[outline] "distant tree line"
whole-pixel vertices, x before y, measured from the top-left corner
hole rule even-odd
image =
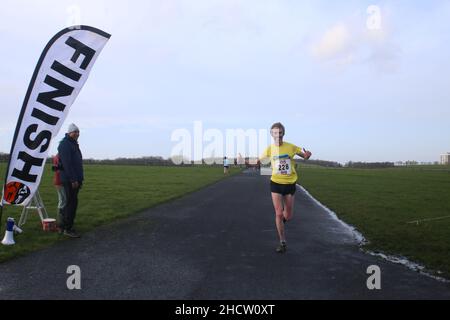
[[[352,168],[374,169],[381,168],[387,168],[394,167],[395,165],[395,163],[391,162],[354,162],[350,161],[345,164],[345,167]]]
[[[100,160],[96,159],[83,159],[83,164],[100,164],[121,165],[142,165],[165,166],[175,166],[174,162],[170,159],[164,159],[163,157],[155,156],[149,156],[151,157],[129,158],[105,159]],[[9,154],[3,153],[0,152],[0,162],[9,162]],[[47,165],[52,163],[52,157],[48,157],[46,161]],[[190,161],[182,164],[185,165],[193,165]]]
[[[339,163],[334,161],[318,160],[309,160],[299,159],[295,161],[298,163],[303,163],[321,166],[326,167],[330,167],[337,168],[342,167],[342,164]]]
[[[173,158],[165,159],[159,156],[146,156],[148,157],[130,158],[122,157],[114,159],[92,159],[94,158],[83,159],[84,164],[114,165],[132,165],[155,166],[189,166],[198,165],[199,163],[185,159],[171,159]],[[0,162],[9,162],[9,154],[3,153],[0,152]],[[223,166],[223,158],[217,158],[214,164],[219,166]],[[201,165],[202,164],[209,164],[213,163],[210,158],[202,161]],[[46,160],[47,165],[52,163],[52,157],[48,157]],[[233,164],[234,159],[230,159],[230,164]]]
[[[127,158],[105,159],[101,160],[95,159],[85,159],[82,161],[86,164],[122,165],[135,165],[158,166],[191,166],[199,164],[187,159],[174,157],[174,158],[165,159],[159,156],[147,156],[149,157],[131,158]],[[296,163],[304,163],[326,167],[340,168],[341,167],[370,169],[374,168],[388,168],[403,165],[416,165],[423,164],[415,161],[397,162],[356,162],[350,161],[343,165],[339,162],[322,160],[311,160],[296,159]],[[250,166],[259,165],[257,158],[246,158],[228,158],[230,165]],[[219,166],[223,164],[223,157],[217,157],[215,158],[202,159],[202,164],[209,165],[213,164]],[[9,162],[9,154],[0,152],[0,162]],[[52,159],[51,157],[47,159],[47,163],[52,163]]]
[[[169,159],[164,159],[163,157],[153,156],[148,157],[132,158],[127,158],[123,157],[114,159],[104,159],[100,160],[89,158],[91,159],[83,159],[83,164],[91,164],[114,165],[135,165],[158,166],[172,166],[175,164]]]
[[[206,161],[204,160],[200,163],[188,160],[189,159],[171,159],[173,158],[166,159],[162,157],[158,156],[148,156],[150,157],[128,158],[123,157],[114,159],[83,159],[83,163],[86,164],[112,165],[131,165],[154,166],[189,166],[211,164],[211,161]],[[222,165],[223,160],[221,157],[220,161],[216,162],[215,165]]]
[[[0,152],[0,162],[8,162],[9,160],[9,154]]]

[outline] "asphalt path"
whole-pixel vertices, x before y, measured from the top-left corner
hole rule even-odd
[[[82,239],[69,239],[51,247],[5,263],[0,264],[0,299],[179,299],[188,300],[311,299],[450,299],[450,285],[420,274],[405,267],[362,252],[353,234],[299,188],[296,195],[294,219],[287,224],[286,230],[288,249],[285,254],[276,253],[277,239],[269,187],[269,177],[248,172],[230,177],[177,200],[154,207],[132,217],[115,222],[83,235]],[[66,283],[69,276],[66,272],[69,265],[78,265],[81,271],[81,290],[68,290]],[[367,286],[367,267],[378,265],[381,272],[381,290],[369,290]]]

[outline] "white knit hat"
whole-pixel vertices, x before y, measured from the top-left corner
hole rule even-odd
[[[72,124],[69,125],[67,133],[76,132],[74,131],[79,131],[79,129],[76,125],[72,123]]]

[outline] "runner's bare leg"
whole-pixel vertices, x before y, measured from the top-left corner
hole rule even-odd
[[[293,212],[294,206],[295,195],[287,195],[283,197],[284,202],[284,206],[283,215],[287,222],[291,220],[293,216]]]
[[[283,198],[282,194],[272,193],[272,199],[275,211],[276,217],[275,217],[277,229],[280,241],[286,241],[285,236],[283,218]]]

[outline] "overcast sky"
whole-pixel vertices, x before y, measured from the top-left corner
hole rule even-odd
[[[311,150],[314,158],[338,161],[438,161],[441,154],[450,150],[450,1],[361,1],[231,0],[72,1],[3,0],[0,15],[0,151],[9,152],[18,115],[32,74],[41,52],[52,36],[65,27],[75,24],[90,25],[111,33],[112,37],[100,55],[85,86],[73,105],[62,129],[73,121],[81,128],[80,145],[85,158],[108,158],[159,155],[168,157],[176,143],[170,140],[174,131],[185,128],[193,134],[195,121],[201,121],[204,130],[217,129],[225,135],[227,129],[268,129],[273,122],[281,121],[287,128],[286,140]],[[53,139],[50,154],[54,154],[64,131]]]

